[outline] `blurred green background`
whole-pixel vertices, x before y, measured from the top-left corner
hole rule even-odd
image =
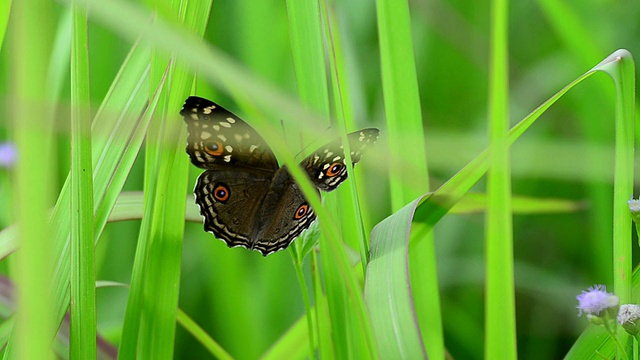
[[[513,194],[566,199],[583,204],[581,212],[514,216],[518,348],[521,359],[550,359],[563,357],[587,322],[577,316],[575,294],[595,283],[611,284],[612,187],[613,169],[613,85],[601,74],[574,89],[554,106],[512,149]],[[488,2],[426,0],[410,2],[417,68],[427,149],[403,149],[407,157],[426,150],[435,189],[486,147],[487,60],[490,22]],[[241,249],[231,249],[202,230],[202,224],[187,224],[184,242],[179,306],[196,321],[233,356],[244,359],[259,357],[305,312],[289,251],[266,257]],[[602,0],[580,1],[541,0],[536,2],[515,1],[510,4],[510,108],[513,125],[552,94],[620,47],[636,55],[640,53],[640,3]],[[483,325],[484,215],[447,215],[435,229],[446,346],[453,357],[460,359],[482,359]],[[281,1],[214,1],[205,40],[228,54],[233,60],[292,95],[296,93],[285,2]],[[381,128],[384,145],[384,114],[374,1],[352,0],[331,2],[340,25],[352,82],[351,90],[357,118]],[[89,48],[92,104],[100,104],[132,44],[96,22],[89,22]],[[140,222],[110,223],[96,249],[97,279],[129,283]],[[58,73],[60,87],[49,90],[60,99],[56,109],[56,173],[42,175],[59,189],[69,171],[69,74]],[[127,298],[126,288],[97,289],[99,332],[116,343],[119,339]],[[385,171],[367,169],[363,181],[373,225],[390,214]],[[4,111],[11,93],[9,55],[10,28],[0,54],[0,142],[11,140],[11,130]],[[12,224],[11,168],[0,168],[0,229]],[[207,351],[178,325],[174,358],[208,358]],[[58,26],[64,5],[51,3],[49,23],[42,25],[42,41],[51,41],[57,32],[70,30]],[[235,103],[203,81],[196,92],[237,111]],[[125,185],[125,191],[142,190],[143,158],[141,154]],[[199,172],[191,166],[190,189]],[[376,159],[364,157],[360,166],[367,167]],[[25,109],[24,116],[39,116]],[[479,183],[476,191],[484,191],[484,183]]]

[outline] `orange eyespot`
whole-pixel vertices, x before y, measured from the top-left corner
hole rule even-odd
[[[299,206],[299,207],[296,211],[294,218],[297,220],[302,218],[308,213],[309,207],[307,204],[303,204]]]
[[[325,175],[328,177],[333,177],[339,174],[343,168],[344,166],[343,164],[338,162],[333,162],[325,171]]]
[[[214,142],[209,142],[205,144],[204,145],[204,151],[208,154],[212,156],[219,156],[223,153],[224,149],[221,142],[217,141],[212,141]]]
[[[230,196],[230,192],[227,186],[223,184],[219,184],[214,188],[213,192],[214,198],[219,201],[224,203],[228,200]]]

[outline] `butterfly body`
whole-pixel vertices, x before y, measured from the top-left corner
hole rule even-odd
[[[187,151],[193,164],[206,170],[198,178],[194,191],[204,222],[204,228],[232,247],[240,246],[259,251],[264,255],[286,248],[291,242],[312,224],[316,216],[288,169],[279,166],[274,154],[257,132],[241,119],[213,102],[199,97],[188,97],[181,112],[189,131]],[[332,191],[348,176],[341,142],[337,140],[324,146],[303,160],[300,164],[318,190]],[[354,164],[359,160],[362,150],[377,139],[378,129],[365,129],[349,135],[351,155]]]

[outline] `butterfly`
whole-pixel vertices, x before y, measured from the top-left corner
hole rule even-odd
[[[315,221],[316,215],[285,165],[280,167],[274,154],[262,137],[247,123],[221,106],[203,98],[191,96],[186,101],[180,113],[188,127],[188,139],[186,151],[194,165],[205,170],[198,178],[194,190],[197,204],[204,219],[204,229],[225,242],[230,247],[243,247],[261,252],[265,256],[285,248]],[[319,193],[319,189],[326,192],[336,189],[348,176],[341,138],[320,148],[304,159],[300,164]],[[379,129],[369,128],[348,134],[350,153],[353,164],[358,162],[363,151],[373,144],[378,139]]]

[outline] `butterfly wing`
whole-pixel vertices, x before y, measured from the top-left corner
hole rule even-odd
[[[323,146],[303,160],[300,165],[305,169],[315,186],[319,189],[327,192],[336,189],[347,177],[346,161],[344,155],[344,149],[342,139],[339,138]],[[351,158],[354,165],[360,160],[363,152],[377,140],[379,132],[377,128],[368,128],[348,134],[349,145]]]
[[[271,253],[284,249],[315,221],[316,215],[296,183],[289,173],[286,168],[281,168],[274,177],[270,185],[269,190],[261,207],[256,216],[255,232],[253,237],[254,241],[252,248],[259,251],[265,256]]]
[[[231,165],[267,170],[275,172],[279,167],[275,156],[262,137],[249,125],[241,119],[221,106],[203,98],[191,96],[186,101],[180,112],[188,126],[188,142],[186,150],[190,157],[191,161],[195,166],[206,169],[217,169]]]
[[[204,230],[214,234],[216,238],[225,241],[229,247],[241,246],[249,249],[253,248],[256,224],[257,211],[261,206],[266,195],[269,191],[272,173],[255,169],[241,168],[240,169],[218,170],[207,170],[200,175],[194,190],[197,204],[204,219]]]
[[[194,189],[197,204],[204,219],[204,228],[226,243],[230,247],[241,246],[252,249],[256,220],[256,214],[269,190],[269,186],[278,166],[276,158],[271,150],[259,134],[244,121],[222,107],[206,99],[198,97],[189,97],[180,112],[188,128],[188,142],[186,150],[193,164],[207,170],[200,175]]]

